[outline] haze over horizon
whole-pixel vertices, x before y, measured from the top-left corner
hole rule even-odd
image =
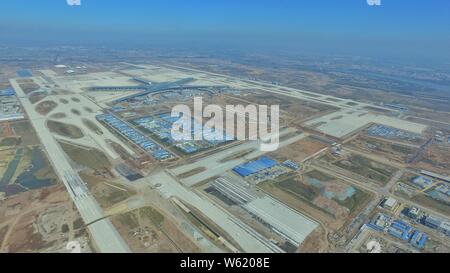
[[[166,1],[127,1],[126,5],[120,0],[103,1],[83,0],[81,6],[69,6],[65,0],[46,0],[34,1],[17,0],[13,1],[3,1],[0,13],[0,45],[110,45],[136,47],[147,45],[194,48],[263,50],[282,51],[293,53],[341,54],[385,58],[392,57],[411,60],[438,60],[444,62],[450,61],[450,1],[428,0],[394,1],[384,0],[379,7],[369,6],[365,0],[338,1],[326,0],[317,1],[289,0],[284,1],[264,0],[250,0],[246,1],[230,0],[203,1],[199,0],[185,1],[178,0]]]

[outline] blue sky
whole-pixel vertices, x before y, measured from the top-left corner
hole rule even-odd
[[[421,54],[432,57],[450,58],[450,0],[382,0],[382,7],[372,7],[366,4],[366,0],[114,0],[82,0],[82,6],[76,7],[67,6],[66,0],[2,0],[0,12],[0,43],[11,42],[34,43],[118,43],[143,44],[147,43],[164,44],[185,44],[191,46],[202,45],[257,48],[282,49],[294,51],[313,50],[329,54],[336,53],[374,54],[414,56]]]

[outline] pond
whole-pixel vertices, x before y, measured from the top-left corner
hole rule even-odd
[[[43,179],[37,178],[36,175],[40,170],[47,167],[48,162],[45,157],[43,153],[38,147],[33,148],[31,158],[32,156],[30,167],[19,175],[16,181],[16,183],[30,190],[37,189],[53,185],[55,181],[51,178]]]

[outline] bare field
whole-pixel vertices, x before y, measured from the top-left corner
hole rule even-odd
[[[45,116],[47,115],[57,107],[58,105],[56,102],[52,101],[44,101],[37,104],[36,109],[37,112],[42,115]]]
[[[109,160],[104,153],[98,150],[91,148],[84,148],[77,146],[68,144],[68,143],[61,142],[60,144],[63,149],[70,158],[76,163],[80,165],[94,170],[99,169],[106,168],[110,168],[111,164]]]
[[[217,96],[212,99],[210,103],[218,104],[223,106],[228,105],[242,105],[246,106],[250,104],[265,105],[279,105],[281,113],[281,119],[293,126],[300,126],[304,120],[317,115],[322,115],[326,113],[335,111],[338,109],[318,103],[296,99],[294,98],[281,95],[275,95],[264,92],[251,90],[238,97],[227,95]]]
[[[417,203],[429,208],[435,209],[440,212],[450,217],[450,203],[448,203],[441,201],[435,199],[423,193],[420,193],[410,199],[413,201]]]
[[[79,139],[83,137],[84,135],[82,131],[76,126],[56,121],[51,121],[51,120],[47,122],[47,126],[51,132],[59,135],[65,137],[73,139]]]
[[[134,252],[141,253],[174,253],[187,252],[191,253],[200,251],[198,247],[180,231],[178,227],[169,219],[153,207],[145,207],[136,210],[115,216],[112,219],[113,224],[116,226],[119,232]]]
[[[258,186],[273,197],[281,201],[287,205],[301,212],[307,216],[317,221],[324,226],[332,230],[336,230],[342,227],[343,221],[336,219],[330,214],[318,207],[314,206],[308,201],[298,197],[283,190],[278,187],[273,183],[264,182],[266,183],[260,183]]]
[[[286,160],[291,160],[295,162],[302,162],[306,158],[313,155],[323,149],[327,147],[327,145],[308,137],[297,142],[277,150],[278,151],[268,154],[272,157],[282,162]]]
[[[328,243],[326,236],[325,230],[321,227],[320,226],[315,230],[308,236],[300,247],[297,251],[297,252],[302,253],[326,253],[330,251],[330,246]]]
[[[21,143],[24,145],[36,145],[40,144],[39,140],[34,129],[30,123],[29,121],[21,121],[17,122],[11,123],[11,127],[12,127],[15,133],[15,135],[20,137],[21,139]]]
[[[353,147],[370,154],[375,154],[380,156],[400,163],[404,163],[407,159],[407,158],[415,153],[417,149],[416,147],[385,141],[360,135],[347,144],[351,147]]]
[[[29,95],[29,100],[32,104],[36,104],[37,102],[41,101],[47,97],[47,94],[41,93],[36,93]]]
[[[36,91],[40,89],[40,86],[32,81],[24,83],[19,83],[20,88],[22,89],[25,94],[28,94],[34,91]]]
[[[130,189],[99,176],[94,173],[82,172],[80,175],[85,183],[86,182],[89,189],[99,203],[103,209],[107,209],[119,203],[128,199],[136,194],[135,190]]]
[[[89,129],[93,132],[98,135],[103,135],[103,132],[101,128],[96,125],[93,121],[83,118],[85,119],[82,119],[83,124]]]
[[[2,234],[1,247],[0,251],[13,253],[34,252],[57,252],[64,251],[67,243],[70,237],[78,239],[82,237],[87,240],[83,225],[74,226],[74,222],[79,219],[79,215],[73,207],[72,203],[63,185],[58,185],[49,188],[23,193],[8,199],[0,204],[0,230]]]
[[[424,153],[423,158],[413,166],[417,168],[428,170],[432,171],[446,175],[450,175],[450,146],[446,146],[432,144],[428,151]]]
[[[392,176],[392,175],[398,170],[394,168],[371,160],[365,157],[358,155],[351,155],[335,162],[333,164],[338,167],[345,170],[358,175],[362,177],[367,178],[383,186],[387,183]]]

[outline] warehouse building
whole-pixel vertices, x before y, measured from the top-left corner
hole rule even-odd
[[[422,169],[421,174],[424,175],[437,179],[450,183],[450,177],[441,175],[440,174],[436,174],[436,173],[424,170],[423,171]]]
[[[256,218],[270,227],[272,231],[284,238],[293,245],[298,246],[304,241],[307,236],[317,228],[318,224],[314,221],[288,207],[280,202],[266,195],[265,197],[256,199],[244,205],[243,207]]]
[[[241,176],[246,177],[252,175],[266,169],[272,168],[278,164],[277,162],[266,156],[263,156],[257,160],[237,166],[232,170]]]
[[[254,192],[248,184],[242,179],[235,179],[228,176],[224,176],[216,180],[212,185],[212,187],[231,200],[249,213],[261,223],[269,228],[274,232],[291,244],[298,247],[312,231],[318,226],[317,222],[310,219],[273,198],[266,195]]]

